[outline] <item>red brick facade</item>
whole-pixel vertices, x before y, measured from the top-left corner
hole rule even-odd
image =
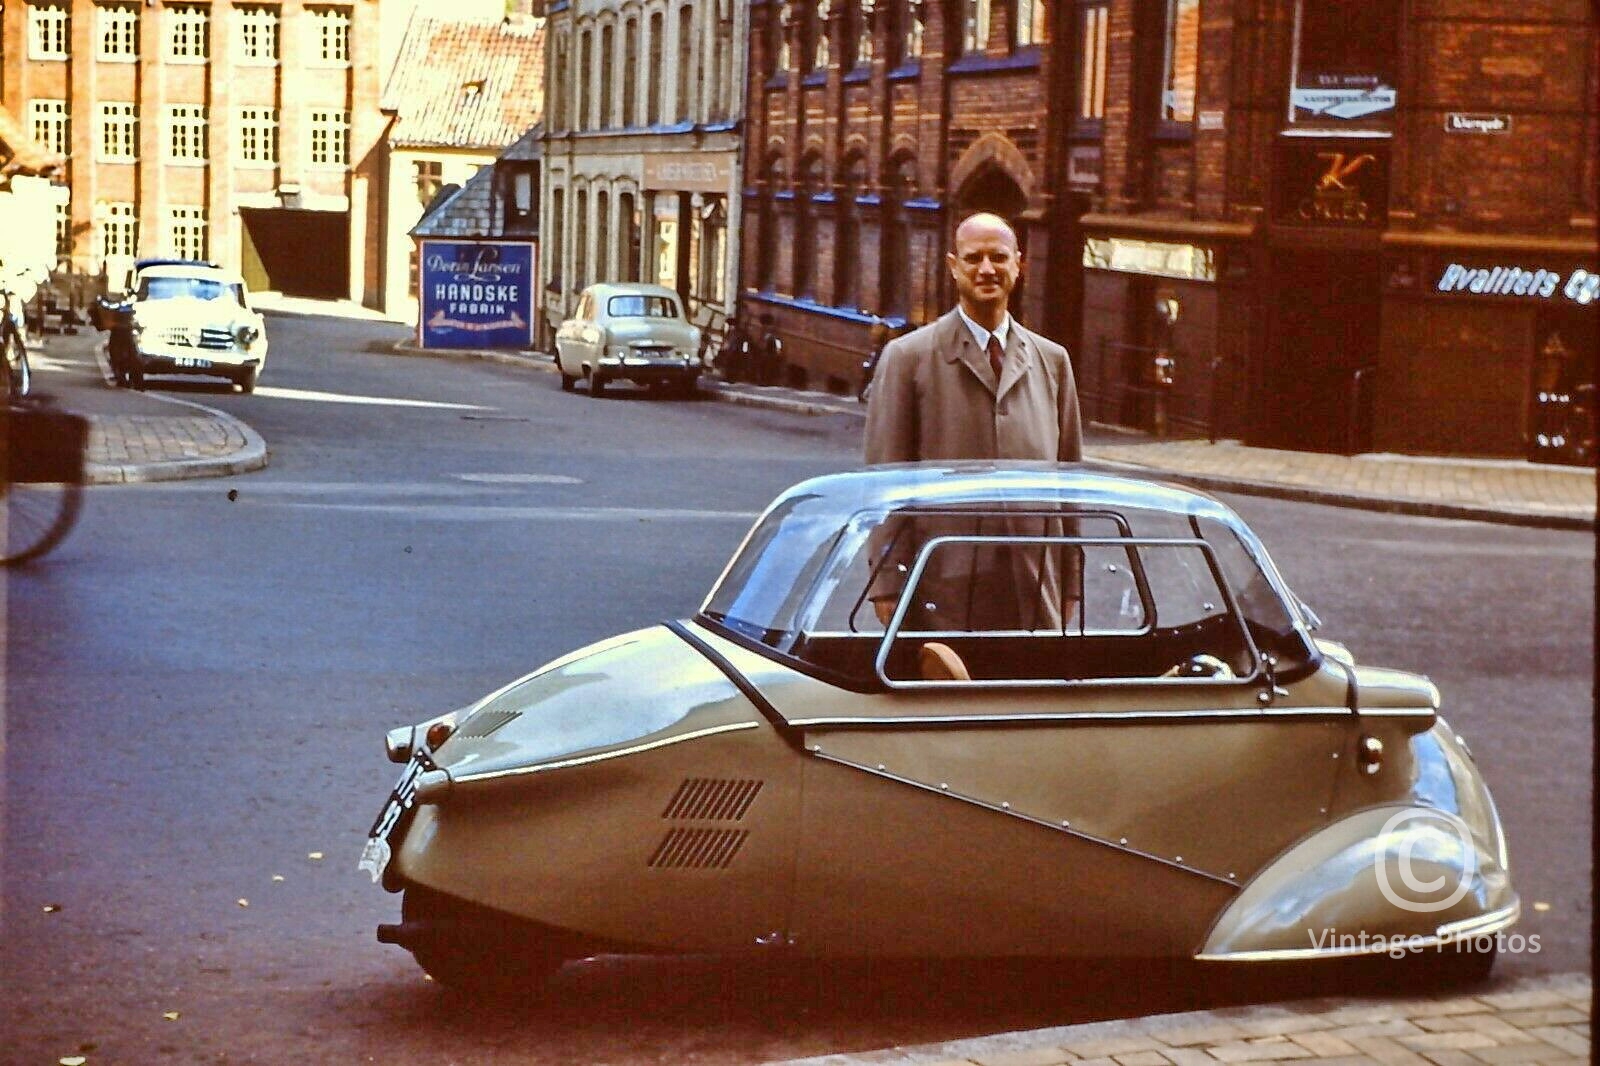
[[[884,34],[906,8],[890,0],[874,5],[874,62],[858,75],[840,70],[841,47],[861,3],[828,3],[831,55],[826,74],[804,72],[808,6],[755,0],[752,19],[742,314],[771,314],[798,377],[844,385],[852,379],[874,315],[926,321],[950,301],[940,256],[953,221],[972,207],[996,208],[1018,221],[1029,271],[1018,318],[1070,345],[1089,418],[1296,448],[1519,455],[1573,461],[1573,435],[1591,434],[1598,295],[1595,237],[1597,58],[1595,16],[1587,0],[1411,0],[1052,0],[1045,44],[1015,46],[1008,17],[1026,0],[993,0],[984,54],[961,54],[959,29],[980,0],[925,4],[921,62],[891,71]],[[856,253],[861,313],[841,306],[830,286],[841,233]],[[862,152],[865,180],[853,224],[839,208],[851,151]],[[787,14],[789,70],[774,73],[772,24]],[[897,189],[893,163],[904,158],[911,180]],[[885,229],[906,221],[911,239],[897,242]],[[797,292],[796,266],[817,279]],[[1090,82],[1102,102],[1085,107]]]

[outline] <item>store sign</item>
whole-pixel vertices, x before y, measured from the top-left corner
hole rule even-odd
[[[1068,184],[1075,189],[1090,191],[1097,189],[1101,182],[1102,160],[1102,150],[1100,145],[1077,145],[1069,147],[1068,160]]]
[[[1364,227],[1381,225],[1385,221],[1388,189],[1388,146],[1380,144],[1362,145],[1299,142],[1280,145],[1276,219],[1280,222],[1331,227]]]
[[[1508,114],[1480,114],[1451,112],[1445,116],[1445,131],[1452,133],[1477,134],[1502,134],[1512,132],[1512,116]]]
[[[1542,268],[1531,269],[1513,266],[1471,267],[1453,261],[1444,268],[1435,286],[1438,292],[1532,298],[1540,300],[1554,300],[1558,294],[1582,307],[1600,299],[1600,274],[1581,268],[1574,269],[1564,280],[1562,273]]]
[[[1225,129],[1225,112],[1221,110],[1203,110],[1198,112],[1197,119],[1197,128],[1201,131],[1221,131]]]
[[[532,324],[534,320],[535,252],[532,242],[421,241],[419,302],[421,339],[423,348],[524,348],[532,344]]]
[[[1179,244],[1112,237],[1108,238],[1087,238],[1084,244],[1083,267],[1153,275],[1190,280],[1215,281],[1215,259],[1213,250],[1189,244]]]
[[[1397,91],[1392,87],[1378,86],[1370,88],[1296,88],[1291,91],[1291,102],[1296,120],[1320,119],[1359,120],[1396,109]]]
[[[643,185],[646,190],[665,191],[727,193],[732,187],[735,164],[734,153],[685,153],[651,153],[643,156]]]

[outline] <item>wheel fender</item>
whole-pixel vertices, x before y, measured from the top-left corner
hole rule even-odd
[[[1375,808],[1354,813],[1294,845],[1262,869],[1222,912],[1196,957],[1212,960],[1310,957],[1383,951],[1396,938],[1428,944],[1505,929],[1515,920],[1520,906],[1499,852],[1488,835],[1445,810],[1406,805]]]

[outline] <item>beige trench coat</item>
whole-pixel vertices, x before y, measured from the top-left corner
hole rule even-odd
[[[1071,366],[1065,348],[1012,323],[1002,377],[997,383],[987,358],[954,310],[939,320],[891,343],[882,354],[868,409],[865,451],[869,464],[924,460],[1007,459],[1074,461],[1081,459],[1081,419]],[[917,608],[907,628],[974,631],[1057,628],[1063,623],[1062,607],[1076,601],[1079,567],[1075,552],[1064,560],[1054,547],[946,547],[936,554],[918,589]],[[1002,523],[921,518],[911,528],[891,521],[873,538],[879,553],[888,552],[871,590],[871,599],[898,599],[905,574],[920,545],[936,535],[1070,535],[1070,522],[1019,519]]]

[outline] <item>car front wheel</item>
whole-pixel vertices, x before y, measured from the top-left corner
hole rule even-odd
[[[592,398],[599,398],[603,396],[606,385],[605,379],[596,371],[591,373],[589,380],[589,392]]]

